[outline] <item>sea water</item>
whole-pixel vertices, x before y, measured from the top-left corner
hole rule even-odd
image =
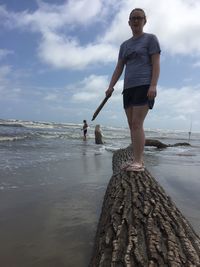
[[[95,145],[94,129],[95,127],[91,125],[88,129],[87,137],[87,141],[83,143],[82,136],[82,124],[64,123],[39,122],[31,121],[9,120],[0,120],[0,169],[3,170],[8,169],[13,170],[22,166],[35,165],[39,162],[54,161],[58,161],[61,159],[81,158],[83,154],[88,155],[102,153],[105,151],[113,151],[118,149],[127,147],[131,142],[128,128],[122,127],[117,127],[101,126],[104,145]],[[146,138],[156,139],[166,144],[171,144],[189,142],[192,146],[186,146],[170,147],[164,150],[159,150],[154,147],[145,147],[145,154],[159,154],[159,156],[164,158],[168,161],[175,162],[177,157],[179,161],[181,156],[184,161],[200,164],[200,132],[192,133],[189,140],[188,132],[165,130],[155,130],[145,129]]]
[[[89,125],[87,136],[87,141],[83,141],[82,124],[27,121],[13,120],[0,120],[0,234],[1,238],[0,245],[0,261],[2,266],[6,267],[11,266],[30,267],[70,266],[87,267],[92,250],[94,237],[100,213],[103,198],[107,185],[112,174],[112,152],[118,149],[127,147],[131,142],[128,128],[122,127],[101,126],[104,144],[100,145],[95,145],[94,125]],[[194,227],[197,233],[200,233],[200,176],[200,133],[192,133],[189,140],[188,132],[155,129],[145,129],[146,138],[156,139],[166,144],[172,144],[189,142],[191,146],[174,146],[159,150],[155,147],[145,147],[144,155],[146,167],[164,188]]]
[[[27,183],[23,170],[31,168],[38,168],[44,166],[51,166],[55,163],[62,161],[66,162],[87,157],[93,157],[99,155],[105,155],[110,154],[109,157],[112,158],[112,152],[118,149],[127,147],[131,143],[129,129],[125,127],[121,127],[101,126],[103,145],[96,145],[94,133],[95,126],[91,124],[88,129],[87,136],[87,141],[83,141],[82,124],[68,123],[39,122],[35,121],[7,120],[0,120],[0,191],[10,188],[17,188]],[[180,168],[175,178],[187,176],[187,172],[181,173],[184,165],[186,169],[191,168],[195,180],[197,175],[200,164],[200,132],[192,133],[189,140],[188,132],[156,129],[145,129],[146,138],[155,139],[167,144],[172,145],[178,143],[190,143],[190,146],[173,146],[166,149],[158,149],[155,147],[145,147],[145,164],[158,178],[164,175],[163,168],[159,168],[161,164],[168,165],[174,174],[173,168]],[[20,180],[19,176],[15,175],[19,173],[19,169],[23,178],[23,184]],[[34,177],[30,178],[33,182]],[[8,178],[12,176],[12,180]]]

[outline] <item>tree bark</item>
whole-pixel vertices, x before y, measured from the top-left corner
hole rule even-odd
[[[96,234],[93,252],[89,266],[92,267],[125,267],[153,267],[158,266],[162,267],[169,266],[174,267],[193,266],[200,266],[200,238],[194,231],[189,223],[163,189],[147,170],[143,172],[132,172],[120,171],[120,165],[125,161],[132,158],[132,150],[130,146],[126,149],[121,149],[114,153],[113,158],[113,174],[107,188],[104,199],[100,218]]]
[[[169,147],[184,146],[190,146],[190,144],[186,142],[180,143],[176,143],[172,145],[173,144],[166,144],[161,142],[161,141],[154,139],[146,139],[145,142],[145,146],[154,146],[160,149],[161,149]]]
[[[100,131],[95,131],[95,143],[98,144],[103,144],[102,137],[102,135]]]

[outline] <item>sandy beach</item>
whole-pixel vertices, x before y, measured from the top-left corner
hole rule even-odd
[[[1,238],[0,247],[0,257],[1,265],[5,267],[54,267],[60,267],[64,266],[73,267],[87,267],[93,245],[93,241],[101,208],[103,197],[109,180],[112,174],[112,152],[105,152],[101,154],[86,156],[83,155],[82,159],[62,161],[52,164],[48,163],[37,166],[37,168],[19,169],[10,180],[14,179],[20,181],[21,186],[7,190],[1,191],[0,211],[1,215],[0,224],[0,234]],[[146,155],[146,164],[151,173],[164,188],[191,223],[198,234],[200,233],[200,215],[199,208],[200,198],[199,194],[200,186],[197,169],[191,167],[157,161],[156,156],[153,160]],[[23,172],[24,179],[20,176]]]

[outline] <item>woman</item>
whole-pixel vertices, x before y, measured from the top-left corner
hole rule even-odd
[[[146,16],[144,10],[136,8],[131,11],[128,22],[132,32],[133,36],[121,44],[117,64],[114,71],[108,88],[106,91],[106,95],[112,95],[114,88],[113,88],[119,79],[125,66],[124,88],[123,93],[123,102],[125,111],[127,118],[130,131],[134,157],[132,162],[128,162],[121,168],[129,171],[144,171],[143,154],[145,142],[145,136],[143,126],[144,120],[148,112],[149,108],[153,108],[154,100],[158,91],[156,90],[160,69],[160,46],[156,36],[155,35],[143,32],[143,28],[146,23]]]

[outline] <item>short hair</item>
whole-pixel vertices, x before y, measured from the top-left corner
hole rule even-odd
[[[143,12],[145,21],[146,24],[146,16],[145,11],[141,8],[135,8],[130,12],[129,19],[130,19],[131,14],[135,11],[139,11]]]

